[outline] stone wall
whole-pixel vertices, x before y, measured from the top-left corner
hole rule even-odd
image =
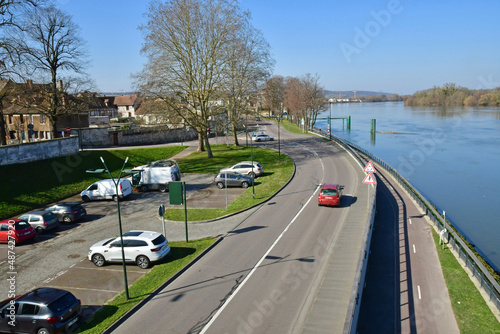
[[[44,140],[35,142],[4,146],[0,146],[0,165],[6,165],[20,163],[24,163],[41,160],[62,156],[66,156],[79,153],[79,139],[76,135],[70,137],[48,140]]]

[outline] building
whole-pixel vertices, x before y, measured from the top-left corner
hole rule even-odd
[[[116,105],[119,117],[122,118],[136,118],[136,112],[140,106],[140,98],[138,94],[130,94],[128,95],[122,95],[114,97],[114,105]]]

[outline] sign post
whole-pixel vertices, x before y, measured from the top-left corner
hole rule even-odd
[[[363,171],[367,174],[362,182],[368,184],[375,184],[376,182],[374,177],[372,173],[375,173],[376,171],[372,163],[370,162],[368,162]],[[369,204],[369,186],[367,189],[367,207]]]
[[[159,207],[159,215],[162,219],[163,230],[163,234],[166,238],[165,218],[164,220],[165,207],[162,203]]]

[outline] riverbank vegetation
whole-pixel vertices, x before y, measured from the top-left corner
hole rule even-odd
[[[360,100],[363,102],[383,102],[400,101],[404,101],[403,97],[397,94],[393,94],[388,96],[384,94],[380,94],[382,95],[369,95],[361,97],[360,96]]]
[[[453,83],[448,83],[440,87],[434,87],[431,89],[420,91],[410,96],[406,97],[405,102],[405,106],[421,106],[444,107],[456,107],[487,106],[500,106],[500,87],[493,89],[481,89],[471,90],[467,88],[461,87]]]

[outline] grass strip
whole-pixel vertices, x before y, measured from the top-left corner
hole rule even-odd
[[[125,158],[130,157],[126,168],[142,165],[152,161],[168,158],[184,150],[187,146],[170,146],[166,147],[143,148],[120,150],[108,150],[82,151],[75,155],[42,160],[28,163],[0,166],[2,189],[0,193],[0,219],[6,219],[27,211],[35,209],[71,196],[77,194],[94,182],[101,179],[109,178],[109,174],[88,174],[85,170],[104,167],[99,157],[103,157],[108,167],[112,172],[113,176],[117,177],[122,167]]]
[[[231,166],[241,161],[251,161],[250,155],[253,154],[254,161],[257,161],[263,166],[264,174],[256,179],[254,185],[254,189],[250,186],[247,190],[225,209],[188,209],[188,221],[194,221],[209,220],[246,209],[269,198],[273,195],[292,177],[294,170],[294,164],[290,157],[273,150],[254,147],[217,145],[212,145],[213,159],[207,159],[207,152],[194,152],[187,157],[179,160],[182,172],[193,173],[199,172],[216,174],[222,168]],[[184,221],[184,208],[168,208],[165,213],[165,218],[174,221]],[[255,198],[252,196],[255,190]]]
[[[490,333],[500,333],[500,324],[489,308],[478,290],[447,245],[443,248],[439,243],[439,235],[432,229],[434,239],[446,284],[448,289],[452,306],[459,329],[461,334]]]
[[[187,242],[177,241],[173,242],[169,242],[171,249],[171,253],[165,262],[157,264],[153,267],[149,273],[142,277],[129,287],[129,300],[126,300],[124,292],[105,305],[88,320],[77,328],[77,332],[88,334],[96,334],[101,333],[119,319],[127,312],[149,295],[171,277],[187,265],[201,253],[216,241],[216,239],[208,238]]]

